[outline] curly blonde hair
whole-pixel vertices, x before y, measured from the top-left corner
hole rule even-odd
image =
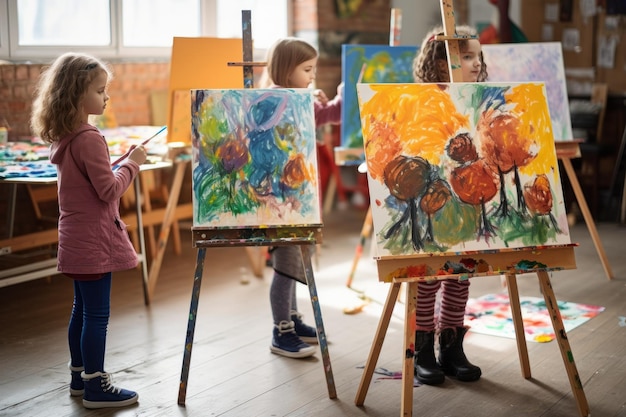
[[[40,137],[44,142],[51,143],[57,141],[63,136],[73,131],[80,125],[83,115],[81,105],[90,84],[97,76],[104,72],[110,81],[112,75],[111,70],[103,62],[92,56],[86,54],[69,52],[60,56],[47,68],[42,73],[35,94],[30,122],[32,133]]]
[[[447,61],[445,41],[439,41],[434,38],[438,35],[444,35],[443,28],[440,26],[434,28],[428,32],[423,41],[420,50],[413,63],[413,75],[415,82],[450,82],[448,72],[442,72],[437,65],[437,60],[442,60]],[[456,34],[460,36],[477,36],[476,30],[469,26],[464,25],[456,26]],[[487,67],[484,61],[483,52],[480,53],[481,69],[478,78],[479,83],[487,79]],[[462,38],[459,42],[459,48],[462,54],[467,50],[468,40]]]

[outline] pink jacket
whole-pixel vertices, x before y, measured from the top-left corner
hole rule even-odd
[[[341,121],[341,113],[342,97],[340,89],[338,87],[337,95],[325,104],[323,104],[316,99],[314,101],[314,110],[316,129],[327,124],[339,124]],[[274,84],[269,87],[272,88],[285,88]]]
[[[329,101],[325,104],[321,104],[319,101],[315,100],[314,103],[314,107],[316,127],[320,127],[327,124],[339,124],[341,121],[341,114],[342,96],[338,93],[333,99]]]
[[[126,226],[121,220],[119,212],[119,201],[139,171],[139,165],[130,159],[124,160],[116,171],[112,172],[109,150],[105,139],[96,128],[88,124],[83,124],[74,132],[53,143],[50,149],[50,161],[57,166],[58,180],[58,197],[60,214],[58,226],[58,271],[70,274],[97,274],[130,269],[137,265],[138,259],[127,232]]]

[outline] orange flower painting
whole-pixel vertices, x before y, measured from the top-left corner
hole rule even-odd
[[[358,91],[372,209],[379,256],[436,252],[457,252],[467,250],[486,250],[570,243],[550,117],[543,83],[454,83],[450,84],[359,84]]]

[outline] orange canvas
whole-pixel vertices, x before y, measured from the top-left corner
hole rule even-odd
[[[228,66],[228,62],[241,62],[243,54],[243,44],[242,39],[211,38],[205,37],[192,38],[174,37],[171,57],[168,108],[168,142],[183,142],[187,144],[191,144],[191,115],[190,110],[191,106],[189,89],[230,89],[243,88],[243,68],[234,66]]]

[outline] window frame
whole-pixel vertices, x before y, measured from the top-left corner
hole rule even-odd
[[[34,61],[41,61],[54,58],[65,52],[79,50],[83,52],[92,54],[105,59],[118,59],[125,60],[132,59],[163,60],[171,58],[171,47],[126,47],[121,44],[122,38],[122,0],[109,0],[110,13],[111,45],[107,46],[22,46],[18,45],[17,8],[17,0],[0,0],[0,59],[13,62]],[[201,36],[217,37],[217,6],[218,0],[200,0],[200,22]],[[287,16],[291,16],[292,3],[287,0]],[[265,50],[255,50],[253,55],[258,56],[265,53]],[[291,21],[287,25],[287,31],[291,33]]]
[[[7,59],[9,56],[9,27],[8,0],[0,0],[0,59]]]

